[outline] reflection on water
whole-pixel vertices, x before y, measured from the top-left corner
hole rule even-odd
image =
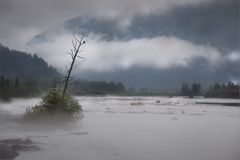
[[[71,120],[63,116],[49,120],[45,118],[40,121],[22,121],[22,115],[24,114],[26,107],[32,106],[39,103],[40,99],[16,99],[9,103],[0,103],[0,139],[23,138],[29,138],[36,142],[40,143],[41,150],[30,152],[21,152],[16,160],[74,160],[78,159],[91,160],[154,160],[158,159],[169,160],[227,160],[238,160],[240,157],[239,153],[240,147],[238,142],[240,142],[240,107],[229,107],[217,105],[196,105],[195,101],[206,101],[206,99],[188,99],[179,97],[175,98],[155,97],[120,97],[108,96],[106,97],[78,97],[83,109],[83,118]],[[207,101],[220,102],[239,102],[239,100],[207,99]]]

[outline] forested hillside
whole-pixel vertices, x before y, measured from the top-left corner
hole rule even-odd
[[[14,77],[24,78],[28,78],[47,79],[51,79],[59,76],[60,75],[55,68],[50,65],[45,61],[41,58],[36,55],[27,54],[27,53],[10,49],[0,44],[0,75],[7,77],[16,78]]]

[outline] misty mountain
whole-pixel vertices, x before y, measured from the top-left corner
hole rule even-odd
[[[79,17],[68,20],[63,25],[47,31],[35,36],[28,44],[32,44],[47,41],[55,38],[64,30],[71,33],[94,33],[100,35],[109,40],[116,39],[120,39],[149,38],[160,36],[171,36],[178,37],[185,40],[193,42],[197,44],[210,45],[223,50],[235,50],[239,48],[239,37],[237,33],[239,32],[239,5],[237,0],[231,0],[227,1],[215,1],[210,4],[204,4],[196,6],[191,6],[179,7],[162,15],[162,14],[141,15],[133,17],[131,24],[125,28],[121,28],[119,20],[115,19],[102,19],[83,17]]]
[[[30,78],[45,79],[49,79],[60,76],[60,75],[56,69],[52,66],[48,64],[47,63],[46,61],[36,55],[27,54],[27,53],[10,49],[0,44],[0,75],[4,75],[3,76],[15,78],[15,77],[24,78]]]
[[[102,37],[106,40],[110,42],[114,40],[118,40],[125,41],[133,39],[146,38],[151,38],[163,36],[170,37],[175,37],[197,45],[210,46],[215,48],[222,54],[221,56],[227,60],[216,66],[210,66],[206,60],[200,58],[192,60],[190,66],[181,68],[177,67],[162,69],[143,67],[134,67],[126,69],[120,69],[108,72],[83,71],[79,74],[79,78],[91,80],[122,81],[125,86],[138,88],[145,87],[154,90],[177,90],[183,81],[190,83],[196,82],[201,83],[205,86],[218,82],[222,83],[230,80],[235,81],[240,81],[240,71],[235,68],[240,68],[240,64],[239,59],[235,60],[231,60],[231,57],[224,57],[231,53],[236,51],[236,55],[239,50],[239,4],[238,0],[227,0],[225,1],[214,1],[195,6],[193,5],[178,7],[163,14],[158,13],[146,15],[139,15],[132,18],[130,24],[126,26],[121,26],[122,22],[117,19],[102,19],[84,16],[74,18],[67,21],[61,25],[46,31],[35,36],[27,45],[32,46],[53,41],[57,39],[59,35],[67,33],[81,33],[94,34]]]
[[[132,87],[139,89],[144,88],[149,89],[156,92],[163,91],[167,91],[174,92],[179,90],[183,82],[187,82],[188,84],[197,83],[201,83],[204,89],[210,85],[214,84],[216,82],[221,83],[225,83],[231,80],[237,80],[233,77],[229,78],[230,73],[224,67],[216,71],[210,71],[206,62],[202,61],[201,65],[197,64],[194,65],[190,68],[174,68],[165,70],[161,70],[149,68],[132,68],[128,70],[120,70],[113,72],[104,72],[100,73],[96,72],[84,72],[79,74],[80,78],[84,77],[90,80],[118,81],[120,81],[126,86],[130,88]],[[238,70],[238,75],[240,74]]]

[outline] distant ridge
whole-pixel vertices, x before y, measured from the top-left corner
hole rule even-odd
[[[52,66],[48,64],[45,60],[40,57],[36,55],[27,54],[27,53],[15,50],[10,49],[0,44],[0,75],[1,75],[12,78],[17,77],[24,78],[28,78],[47,79],[55,78],[60,76],[60,73]]]

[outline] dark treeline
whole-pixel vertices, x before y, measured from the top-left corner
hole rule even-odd
[[[60,75],[57,70],[53,67],[47,64],[48,63],[41,58],[36,55],[27,54],[27,53],[19,51],[8,49],[10,48],[5,47],[0,44],[0,75],[4,75],[5,77],[16,78],[14,77],[28,78],[28,77],[40,79],[45,79],[54,78],[60,76]]]
[[[185,96],[193,98],[195,96],[203,96],[207,98],[240,98],[239,91],[240,93],[240,88],[239,84],[235,84],[231,82],[225,84],[221,84],[217,83],[211,86],[204,92],[200,83],[194,83],[190,85],[186,84],[188,83],[183,83],[180,92],[178,93],[158,92],[160,93],[152,92],[145,88],[137,90],[132,88],[127,90],[122,83],[118,82],[93,81],[83,80],[76,80],[71,83],[69,92],[70,92],[76,95],[105,95],[109,94],[114,95],[129,96],[127,95],[135,96],[133,95],[142,96]],[[0,100],[10,100],[10,98],[16,98],[40,96],[44,93],[47,92],[52,85],[53,81],[49,80],[42,80],[30,78],[27,79],[15,77],[16,78],[8,78],[0,75]],[[61,88],[61,80],[57,79],[58,88]]]
[[[187,96],[191,97],[198,96],[202,95],[202,88],[201,84],[197,83],[193,83],[189,88],[189,86],[185,81],[182,85],[181,91],[180,94],[182,96]]]
[[[125,88],[123,84],[119,82],[118,83],[114,82],[96,81],[78,80],[73,83],[71,88],[74,93],[78,95],[101,95],[112,94],[116,94],[120,95],[122,94],[126,94],[126,92]]]
[[[52,81],[32,79],[11,78],[7,78],[3,76],[0,76],[0,100],[8,101],[12,98],[20,98],[39,96],[48,91],[51,87],[53,82],[56,81],[57,85],[57,88],[62,88],[61,83],[62,83],[60,79],[54,80]],[[72,83],[71,82],[70,88],[70,92],[71,92],[76,95],[104,95],[109,94],[122,95],[127,94],[127,93],[123,84],[119,82],[118,83],[114,82],[96,81],[79,80]]]
[[[28,79],[19,79],[18,77],[14,78],[7,78],[3,76],[0,76],[0,100],[4,100],[7,101],[11,99],[9,98],[27,97],[31,97],[38,96],[42,93],[46,91],[49,87],[50,86],[48,82],[43,80],[40,81],[35,79],[30,78]]]
[[[226,83],[228,84],[221,83],[223,84],[215,83],[214,85],[210,85],[206,92],[203,92],[202,89],[201,84],[197,83],[193,83],[190,87],[187,83],[184,82],[182,85],[180,93],[181,96],[186,96],[190,97],[199,96],[203,96],[207,98],[240,98],[240,88],[239,84],[235,84],[231,82]]]
[[[223,84],[215,83],[212,87],[211,85],[205,95],[205,97],[209,97],[226,98],[240,98],[240,88],[239,84],[235,84],[231,82],[228,82],[228,84]]]

